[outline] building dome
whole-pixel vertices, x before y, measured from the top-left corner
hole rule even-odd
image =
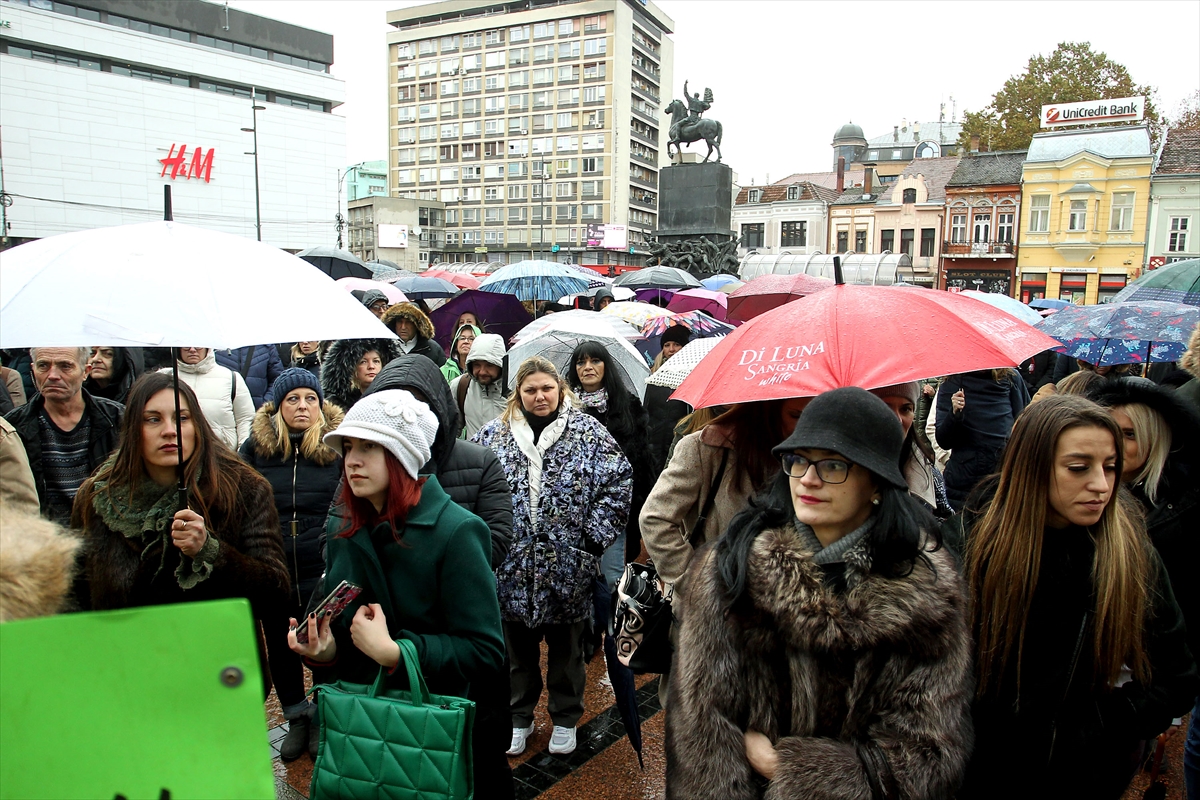
[[[835,134],[834,138],[834,142],[845,139],[865,140],[865,136],[861,127],[849,121],[848,123],[840,127]]]

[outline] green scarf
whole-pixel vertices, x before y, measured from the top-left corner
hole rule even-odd
[[[107,527],[142,545],[141,559],[146,560],[156,541],[160,543],[160,559],[152,580],[157,579],[164,567],[168,550],[175,549],[171,537],[171,524],[177,509],[177,491],[175,486],[162,486],[147,478],[136,487],[131,496],[120,490],[113,490],[108,480],[96,480],[92,502],[93,507]],[[180,563],[175,572],[178,585],[186,591],[210,577],[220,544],[209,531],[206,543],[193,559],[180,552]]]

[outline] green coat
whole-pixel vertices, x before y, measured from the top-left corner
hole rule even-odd
[[[439,369],[448,382],[452,382],[463,373],[455,359],[451,356]]]
[[[504,646],[494,577],[490,565],[490,532],[484,521],[453,502],[433,476],[429,476],[422,490],[420,503],[410,512],[400,545],[394,540],[390,525],[382,524],[371,530],[360,528],[348,537],[338,536],[333,528],[328,534],[326,591],[345,580],[363,587],[363,593],[334,621],[333,631],[337,644],[337,658],[330,666],[336,678],[358,683],[370,683],[378,673],[378,665],[354,647],[348,628],[359,606],[370,603],[381,603],[393,639],[407,638],[415,643],[423,672],[432,693],[463,696],[476,676],[501,668]],[[394,671],[392,680],[403,686],[407,681],[402,667]]]

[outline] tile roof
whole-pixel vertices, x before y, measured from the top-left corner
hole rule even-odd
[[[812,202],[817,201],[830,203],[838,197],[836,190],[805,181],[798,181],[786,184],[778,183],[760,187],[743,187],[738,193],[734,201],[734,205],[744,205],[749,203],[748,196],[750,190],[755,189],[761,192],[759,204],[765,204],[782,201],[787,202],[787,190],[792,186],[798,186],[800,190],[798,198],[789,202]]]
[[[775,182],[771,185],[790,185],[800,181],[812,183],[836,191],[837,177],[835,170],[830,172],[806,173],[795,173]],[[864,173],[862,169],[852,170],[846,169],[844,177],[844,187],[862,183],[864,179]]]
[[[877,202],[881,196],[878,185],[872,187],[872,199],[868,200],[863,200],[862,196],[863,192],[863,186],[857,186],[848,188],[830,205],[847,205]]]
[[[945,203],[945,187],[963,158],[958,156],[930,159],[918,159],[907,165],[901,174],[900,178],[915,176],[919,175],[923,177],[927,190],[927,203]],[[891,194],[895,184],[889,186],[886,192],[882,195],[878,205],[900,205],[892,201]]]
[[[1154,174],[1193,174],[1200,173],[1200,129],[1177,129],[1168,131],[1165,142]]]
[[[1085,151],[1107,158],[1130,157],[1148,157],[1152,154],[1148,128],[1142,125],[1104,128],[1076,129],[1038,133],[1033,136],[1026,159],[1027,163],[1057,161]]]
[[[882,135],[867,140],[869,146],[883,146],[895,144],[915,144],[921,141],[932,140],[944,145],[957,143],[964,124],[957,122],[919,122],[910,124],[905,128],[898,131],[898,142],[894,137],[897,131],[890,131]]]
[[[1026,150],[971,153],[963,157],[946,186],[951,187],[1020,184],[1022,176],[1022,168],[1027,152]]]

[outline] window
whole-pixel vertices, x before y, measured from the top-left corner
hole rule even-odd
[[[424,40],[419,42],[418,49],[419,54],[423,56],[435,53],[436,49],[436,42],[433,40]]]
[[[460,128],[459,123],[456,122],[452,123],[444,123],[441,127],[441,137],[444,139],[458,138]]]
[[[437,169],[432,167],[418,170],[418,180],[421,182],[433,182],[437,180]]]
[[[451,101],[449,102],[444,102],[440,104],[440,116],[443,118],[458,116],[458,101]]]
[[[606,62],[599,62],[597,63],[584,64],[583,75],[585,80],[605,79],[606,75]]]
[[[456,58],[455,58],[441,60],[439,70],[441,75],[445,76],[450,75],[457,75],[459,72],[460,59]]]
[[[478,33],[470,33],[462,35],[462,48],[473,48],[481,46],[482,42],[482,36]]]
[[[1190,225],[1190,217],[1174,216],[1170,218],[1170,223],[1167,252],[1186,252],[1188,248],[1187,246],[1188,232]]]
[[[582,146],[585,151],[592,150],[603,150],[605,146],[605,138],[604,134],[591,134],[582,136]]]
[[[529,70],[520,70],[518,71],[510,72],[508,78],[509,88],[525,87],[529,85]]]
[[[459,80],[452,80],[450,81],[443,81],[441,84],[440,92],[442,96],[453,96],[459,93]]]
[[[507,163],[507,174],[510,179],[525,177],[528,173],[528,166],[527,162],[521,161]],[[523,141],[522,144],[527,145],[528,141]]]
[[[431,61],[420,63],[418,66],[418,77],[426,77],[435,76],[437,73],[437,61]]]
[[[866,253],[868,248],[867,241],[867,230],[864,228],[856,228],[855,235],[855,252],[862,253]]]
[[[507,188],[509,200],[522,200],[527,198],[527,185],[523,184],[510,184]]]
[[[533,48],[533,62],[539,62],[554,60],[555,49],[553,45],[540,45]]]
[[[502,96],[494,96],[485,98],[485,111],[489,113],[498,112],[503,112],[505,109],[505,98]]]
[[[455,144],[449,144],[447,145],[442,145],[439,149],[439,159],[443,161],[458,161],[459,145]]]
[[[576,218],[577,207],[574,205],[556,205],[556,220],[561,221],[574,221]]]
[[[529,48],[517,48],[509,51],[509,60],[508,62],[510,66],[517,66],[529,63]]]
[[[881,252],[894,251],[894,230],[881,230]]]
[[[470,165],[462,167],[462,176],[464,180],[478,180],[481,176],[482,172],[482,168],[477,165]],[[464,145],[464,152],[468,146],[474,150],[474,145]]]
[[[848,242],[849,236],[848,230],[842,229],[837,232],[837,253],[844,253],[848,251],[849,246]]]
[[[1088,200],[1072,200],[1070,203],[1070,210],[1068,231],[1086,231],[1086,225]]]
[[[744,224],[740,227],[743,239],[743,246],[749,249],[759,248],[764,246],[765,231],[765,223],[756,223],[752,224]]]
[[[485,120],[484,132],[488,135],[497,135],[503,133],[502,126],[502,120],[498,119],[491,119],[486,121]]]
[[[784,221],[781,225],[781,247],[802,247],[806,246],[806,229],[807,225],[806,221]],[[789,187],[789,189],[796,188],[798,191],[798,187]]]
[[[502,90],[505,88],[504,75],[500,74],[501,75],[489,75],[485,80],[485,89],[490,90]]]
[[[508,121],[508,128],[510,133],[517,134],[524,134],[528,132],[528,117],[510,117]]]
[[[558,27],[558,32],[559,36],[566,36],[573,35],[576,31],[576,24],[575,20],[569,19],[559,20]]]
[[[425,125],[419,127],[418,134],[420,141],[433,141],[437,140],[438,126],[434,125]]]
[[[936,229],[932,228],[921,228],[921,238],[920,253],[921,257],[933,257],[935,254],[935,241]]]
[[[575,193],[575,183],[571,181],[565,182],[557,182],[555,189],[555,196],[561,198],[573,197]]]
[[[466,78],[463,82],[463,92],[468,93],[479,92],[482,87],[482,82],[480,78],[475,77],[473,78]]]
[[[467,187],[462,190],[463,194],[463,199],[469,201],[478,202],[482,196],[482,192],[480,187]],[[474,222],[478,222],[479,218],[477,209],[476,208]],[[464,223],[466,220],[466,215],[464,212]]]
[[[562,59],[579,57],[581,51],[579,42],[577,41],[559,43],[558,50],[558,57]]]
[[[461,147],[461,151],[463,159],[471,159],[479,157],[478,143],[464,143]]]
[[[482,59],[479,54],[465,56],[462,60],[462,69],[464,72],[477,71],[482,67]]]
[[[601,198],[603,194],[600,181],[583,181],[581,184],[581,195],[585,198]]]
[[[397,68],[397,81],[411,80],[416,77],[416,72],[415,65],[409,64]]]
[[[595,173],[603,170],[603,158],[592,157],[589,157],[581,159],[581,171],[585,173]]]
[[[539,108],[549,108],[551,105],[551,93],[548,91],[542,91],[532,93],[532,107],[536,109]]]
[[[579,78],[579,69],[578,65],[565,65],[558,68],[558,80],[560,83],[577,82]]]
[[[555,170],[557,174],[567,174],[575,172],[577,166],[576,159],[557,159],[555,163]]]
[[[916,202],[916,192],[915,188],[907,188],[902,190],[902,202],[905,204],[911,204]]]
[[[748,203],[759,203],[761,196],[761,190],[756,189],[752,189],[748,191]]]
[[[951,243],[962,243],[966,241],[966,214],[955,214],[951,216]]]
[[[463,137],[476,136],[480,135],[483,127],[479,121],[468,121],[462,123],[462,133]],[[464,149],[464,156],[467,156],[467,152]]]
[[[488,68],[494,68],[503,67],[505,64],[505,54],[501,51],[491,52],[486,54],[485,59],[485,66]]]
[[[476,208],[468,208],[462,210],[462,220],[464,224],[479,224],[481,217],[480,210]],[[479,192],[478,188],[467,191]],[[479,198],[477,193],[474,199],[478,200]]]
[[[397,108],[396,117],[397,123],[413,122],[416,118],[416,107],[408,106]]]
[[[585,103],[604,103],[606,99],[606,86],[589,86],[584,89],[583,99]],[[577,95],[578,90],[573,90]]]
[[[403,148],[398,150],[397,151],[397,163],[402,164],[410,164],[415,163],[416,157],[416,152],[415,148]]]
[[[484,219],[485,223],[491,224],[498,223],[503,221],[502,208],[489,208],[485,210]],[[493,197],[487,197],[487,190],[485,190],[485,199],[497,199]]]
[[[589,56],[605,54],[607,51],[607,39],[602,37],[584,40],[584,54]]]
[[[558,129],[571,129],[577,127],[578,123],[578,114],[574,112],[565,112],[557,114],[556,125]]]
[[[981,244],[989,242],[990,232],[991,216],[987,213],[980,214],[978,213],[973,216],[973,231],[972,242]]]
[[[498,141],[494,141],[486,142],[484,148],[484,157],[502,157],[506,151],[505,143],[502,139]]]
[[[555,33],[555,22],[541,22],[533,24],[533,37],[537,39],[553,37]]]
[[[1115,192],[1113,196],[1110,229],[1116,231],[1132,231],[1133,226],[1134,192]]]
[[[583,22],[585,32],[593,32],[606,30],[607,15],[596,15],[592,16],[584,17]]]
[[[914,243],[915,233],[914,229],[901,229],[901,241],[900,252],[907,254],[911,257],[914,253]]]
[[[440,169],[439,180],[444,182],[457,181],[459,171],[457,167],[443,167]]]
[[[494,45],[503,44],[504,40],[504,32],[500,30],[494,30],[485,32],[485,41],[487,45]]]
[[[600,206],[596,204],[583,204],[581,207],[581,218],[585,220],[595,220],[600,218]]]
[[[529,25],[524,25],[522,26],[516,26],[509,29],[509,42],[527,41],[530,37],[531,30]]]
[[[800,194],[800,186],[789,186],[787,189],[787,194],[786,199],[790,201],[799,200]]]
[[[401,184],[414,182],[414,170],[410,169],[402,169],[396,171],[396,181]]]
[[[1003,243],[1012,243],[1014,235],[1014,228],[1015,214],[1010,212],[1008,213],[999,213],[998,218],[996,241]]]
[[[1048,232],[1049,226],[1049,217],[1050,195],[1035,195],[1030,198],[1030,216],[1029,231],[1032,233],[1044,233]]]
[[[409,144],[416,141],[416,129],[411,127],[397,129],[397,144]]]
[[[578,105],[580,98],[580,89],[562,89],[557,92],[557,101],[559,106]]]
[[[554,72],[553,68],[541,68],[533,70],[532,75],[533,82],[535,85],[542,84],[549,84],[554,82]]]
[[[481,111],[482,106],[481,101],[477,98],[462,101],[462,112],[464,116],[478,115]]]

